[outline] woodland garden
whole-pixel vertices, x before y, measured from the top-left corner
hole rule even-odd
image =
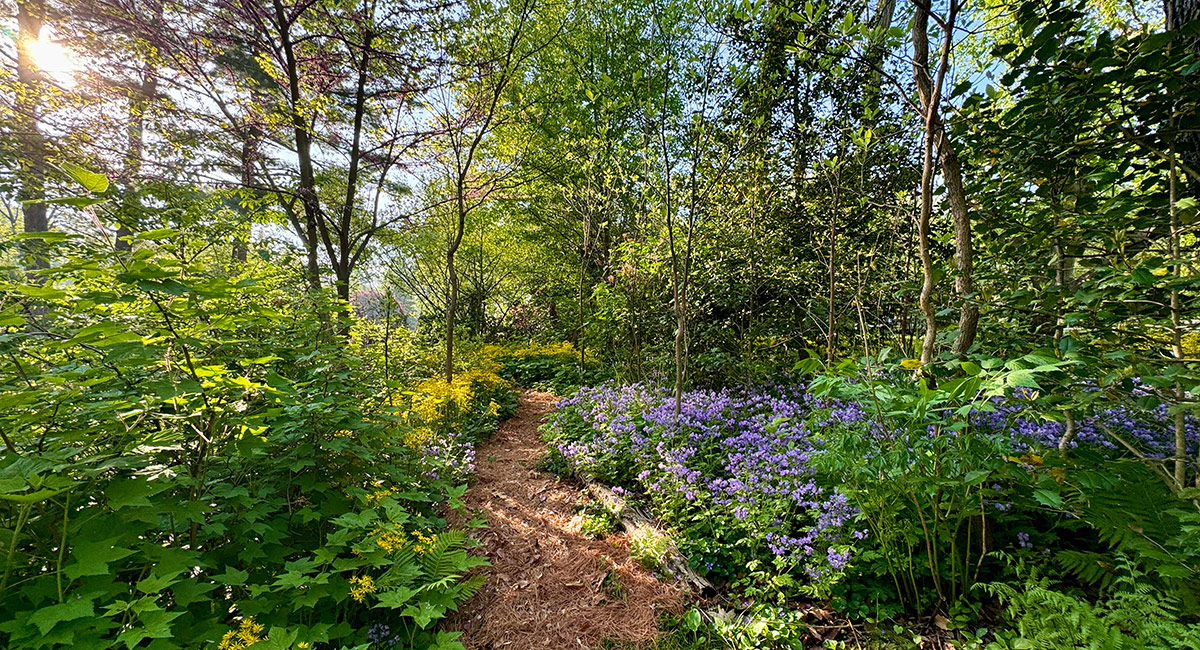
[[[1192,0],[632,0],[5,0],[0,97],[0,648],[170,650],[565,648],[662,649],[1200,649],[1200,2]]]

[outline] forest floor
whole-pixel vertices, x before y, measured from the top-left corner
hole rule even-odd
[[[481,570],[488,582],[449,622],[446,628],[465,632],[461,640],[468,650],[498,648],[601,648],[604,640],[637,644],[653,640],[657,634],[657,621],[661,611],[682,612],[683,595],[679,587],[660,581],[629,555],[628,539],[621,533],[611,533],[599,540],[583,536],[578,508],[585,498],[578,487],[536,468],[546,451],[537,428],[558,399],[548,392],[524,391],[516,415],[502,424],[497,433],[477,449],[475,480],[464,499],[471,515],[486,517],[488,527],[475,534],[491,564]]]

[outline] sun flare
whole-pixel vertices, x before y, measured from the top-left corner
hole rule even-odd
[[[59,85],[65,87],[72,87],[75,83],[75,76],[79,68],[78,63],[73,52],[56,40],[53,30],[47,27],[43,28],[38,38],[28,42],[28,49],[38,69]]]

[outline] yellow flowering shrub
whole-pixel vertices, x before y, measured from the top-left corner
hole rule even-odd
[[[1189,332],[1182,335],[1182,345],[1185,357],[1190,358],[1200,357],[1200,333],[1196,332]]]
[[[579,357],[579,351],[569,342],[565,342],[551,344],[525,343],[504,346],[498,345],[485,345],[481,351],[482,355],[491,359],[498,361],[510,359],[519,360],[538,358],[555,360],[567,362],[576,362]],[[592,356],[589,350],[585,355],[585,359],[591,360]]]
[[[500,366],[491,360],[468,370],[457,373],[450,383],[440,376],[421,381],[411,392],[409,406],[403,417],[411,428],[403,434],[403,443],[410,448],[420,448],[460,425],[465,418],[474,415],[498,415],[500,408],[494,397],[498,392],[511,390],[511,383],[497,375]]]
[[[580,351],[572,343],[565,342],[549,344],[526,343],[503,345],[485,345],[479,351],[481,356],[500,366],[499,374],[517,385],[565,394],[583,384],[595,384],[607,377],[607,371],[588,348],[583,355],[584,373],[580,373]]]

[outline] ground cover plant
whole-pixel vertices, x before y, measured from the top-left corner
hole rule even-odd
[[[514,384],[564,395],[569,394],[581,386],[598,383],[612,374],[604,371],[594,354],[580,353],[569,341],[556,344],[520,343],[504,345],[488,344],[479,349],[479,354],[496,362],[500,367],[497,373]]]
[[[1063,426],[1045,422],[1033,391],[1034,377],[1055,372],[1059,364],[1033,356],[1007,366],[971,367],[975,374],[935,388],[902,375],[912,372],[897,365],[890,375],[824,373],[809,381],[683,394],[677,415],[670,389],[614,384],[582,389],[564,401],[544,429],[548,440],[567,465],[589,473],[648,505],[670,527],[693,566],[739,597],[783,606],[832,600],[841,611],[873,619],[931,611],[958,612],[963,626],[980,624],[982,611],[970,609],[987,589],[1012,604],[1008,613],[1023,622],[1046,592],[1044,586],[1007,586],[1019,564],[1071,576],[1064,584],[1111,594],[1115,604],[1151,591],[1168,606],[1142,617],[1170,629],[1196,609],[1196,552],[1183,546],[1194,535],[1194,506],[1187,497],[1156,488],[1155,478],[1136,453],[1169,461],[1175,433],[1162,408],[1107,407],[1094,417],[1115,434],[1138,445],[1132,451],[1091,433],[1075,437],[1071,456],[1058,456]],[[1090,638],[1085,643],[1145,642],[1143,627],[1109,625],[1110,639]],[[1187,417],[1188,453],[1197,452],[1196,418]],[[1135,511],[1156,508],[1164,513],[1135,528]],[[1027,630],[1002,637],[1020,648],[1022,636]],[[1097,428],[1091,419],[1082,419],[1081,431]],[[1106,470],[1109,480],[1098,484],[1097,475]],[[1165,647],[1161,634],[1149,647]]]

